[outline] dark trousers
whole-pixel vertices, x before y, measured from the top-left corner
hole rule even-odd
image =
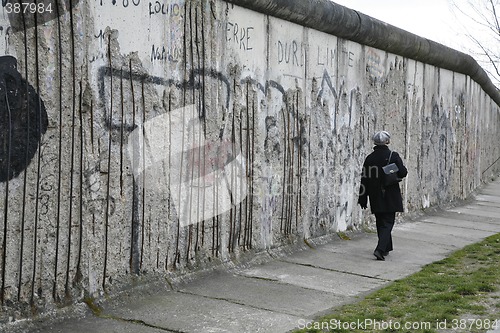
[[[395,212],[388,213],[375,213],[377,230],[378,239],[378,243],[376,249],[383,253],[388,252],[393,250],[392,235],[391,236],[392,231],[395,221]]]

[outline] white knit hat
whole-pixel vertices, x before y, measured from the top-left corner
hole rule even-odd
[[[390,134],[386,131],[380,131],[376,133],[375,133],[372,138],[374,142],[375,145],[386,145],[390,143],[390,138],[391,138]]]

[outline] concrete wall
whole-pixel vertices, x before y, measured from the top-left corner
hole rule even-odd
[[[27,316],[89,297],[98,297],[132,283],[137,274],[148,277],[167,276],[238,259],[271,248],[343,230],[362,228],[371,215],[356,206],[362,160],[371,150],[371,135],[382,128],[393,134],[392,147],[403,155],[410,174],[402,184],[405,207],[410,212],[468,196],[477,186],[499,172],[500,143],[498,96],[485,83],[464,74],[335,36],[319,30],[221,1],[150,0],[84,1],[60,1],[59,17],[55,11],[23,20],[13,14],[1,17],[0,70],[0,293],[4,318]],[[268,2],[270,11],[283,9],[277,1]],[[341,8],[336,5],[328,10],[333,14]],[[399,33],[398,29],[386,26],[388,32]]]

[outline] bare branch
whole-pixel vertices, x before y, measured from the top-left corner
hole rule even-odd
[[[500,19],[498,15],[500,11],[500,0],[466,0],[464,6],[458,6],[458,0],[450,0],[458,22],[462,22],[462,27],[465,31],[464,35],[472,42],[473,49],[468,51],[482,66],[497,86],[500,86]],[[470,24],[464,23],[466,19]]]

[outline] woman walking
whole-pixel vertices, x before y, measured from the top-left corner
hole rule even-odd
[[[391,137],[389,133],[385,131],[381,131],[374,134],[373,139],[374,145],[374,151],[366,157],[363,167],[358,203],[363,209],[367,208],[369,198],[371,212],[376,216],[376,222],[378,239],[378,243],[373,254],[379,260],[385,260],[385,257],[393,250],[392,237],[392,231],[395,221],[395,212],[403,212],[402,197],[398,181],[391,185],[384,185],[384,173],[382,168],[394,162],[397,167],[397,175],[400,180],[407,176],[407,170],[401,158],[398,153],[390,150],[388,146]]]

